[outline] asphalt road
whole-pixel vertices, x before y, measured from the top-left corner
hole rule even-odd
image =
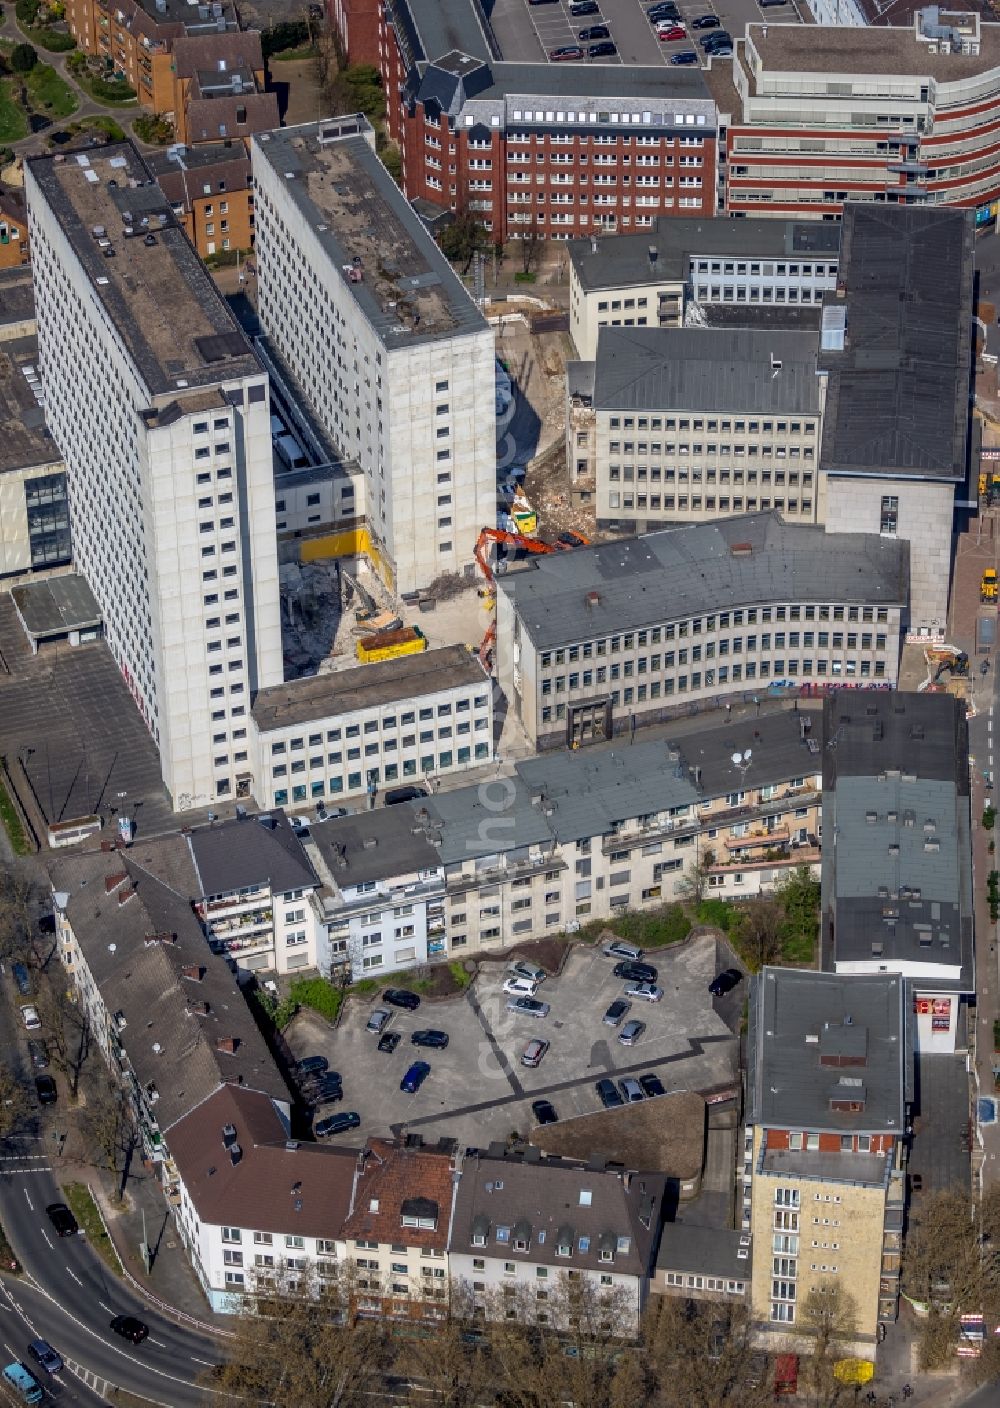
[[[0,1309],[2,1342],[23,1358],[28,1341],[37,1335],[47,1339],[62,1356],[89,1371],[101,1394],[116,1385],[170,1408],[199,1408],[213,1399],[213,1392],[198,1385],[197,1378],[222,1357],[220,1346],[209,1337],[154,1312],[109,1270],[83,1237],[57,1238],[45,1213],[45,1206],[62,1198],[41,1143],[29,1135],[17,1148],[6,1142],[0,1165],[0,1217],[10,1242],[23,1267],[24,1276],[4,1278]],[[108,1324],[116,1314],[133,1314],[149,1325],[149,1338],[137,1347],[112,1334]],[[75,1383],[71,1371],[64,1371],[62,1402],[90,1404],[100,1400]],[[220,1403],[230,1396],[214,1394]]]

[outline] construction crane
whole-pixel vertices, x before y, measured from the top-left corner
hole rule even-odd
[[[550,554],[558,550],[553,545],[504,530],[486,527],[481,530],[474,551],[474,556],[482,571],[495,602],[495,577],[486,555],[485,548],[488,543],[495,543],[538,554]],[[490,625],[479,647],[478,656],[483,667],[489,673],[492,669],[492,650],[496,637],[496,624],[495,619]]]
[[[484,552],[485,545],[491,542],[538,554],[554,553],[557,549],[553,545],[531,538],[500,529],[488,528],[481,529],[474,551],[474,555],[490,587],[495,586],[495,577]]]

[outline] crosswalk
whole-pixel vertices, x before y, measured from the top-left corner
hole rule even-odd
[[[49,1156],[45,1154],[9,1154],[0,1156],[0,1177],[24,1174],[39,1174],[52,1172],[52,1165],[47,1161]]]
[[[95,1392],[102,1398],[107,1398],[117,1387],[105,1378],[98,1375],[91,1370],[70,1359],[64,1358],[64,1366],[77,1378]]]

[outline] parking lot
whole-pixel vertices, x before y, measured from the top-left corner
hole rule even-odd
[[[581,43],[585,51],[589,41],[579,39],[582,30],[605,24],[618,51],[616,56],[583,60],[590,63],[652,65],[669,63],[671,55],[683,51],[695,51],[703,63],[707,62],[696,40],[700,32],[691,28],[692,20],[711,12],[720,18],[723,28],[735,38],[744,36],[748,23],[766,20],[776,23],[794,23],[802,21],[795,1],[762,10],[756,0],[723,0],[715,6],[705,0],[677,0],[687,38],[664,44],[659,41],[645,14],[655,0],[597,0],[600,12],[578,17],[570,14],[570,0],[549,0],[531,5],[527,0],[496,0],[489,17],[506,59],[513,62],[542,62],[556,49]]]
[[[380,994],[370,1002],[350,1001],[335,1031],[308,1011],[299,1015],[286,1035],[295,1058],[321,1053],[342,1076],[344,1096],[334,1109],[359,1112],[361,1129],[337,1137],[348,1146],[371,1136],[417,1130],[429,1139],[445,1134],[468,1146],[481,1146],[533,1128],[532,1100],[550,1099],[561,1121],[601,1109],[594,1082],[601,1077],[657,1073],[667,1091],[716,1089],[734,1079],[738,1047],[734,1035],[744,999],[744,986],[718,1003],[708,993],[709,980],[729,960],[718,953],[715,938],[701,937],[679,949],[646,955],[657,968],[664,998],[658,1004],[635,1001],[627,1018],[643,1020],[647,1028],[636,1046],[626,1047],[617,1041],[618,1030],[601,1023],[610,1001],[624,993],[625,982],[613,976],[614,963],[597,948],[576,946],[558,977],[545,979],[536,995],[552,1007],[544,1019],[508,1013],[502,987],[505,965],[486,964],[470,990],[448,1000],[422,1001],[417,1012],[394,1010],[388,1031],[398,1031],[403,1039],[391,1055],[377,1050],[377,1037],[364,1029],[372,1009],[381,1004]],[[418,1058],[431,1064],[431,1074],[414,1096],[401,1093],[400,1082],[409,1065]],[[419,1050],[409,1043],[412,1031],[430,1028],[446,1031],[450,1039],[446,1050]],[[551,1043],[539,1067],[521,1066],[520,1055],[532,1037]]]

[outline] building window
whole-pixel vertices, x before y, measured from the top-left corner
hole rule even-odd
[[[881,500],[880,533],[895,536],[898,528],[898,496],[883,496]]]

